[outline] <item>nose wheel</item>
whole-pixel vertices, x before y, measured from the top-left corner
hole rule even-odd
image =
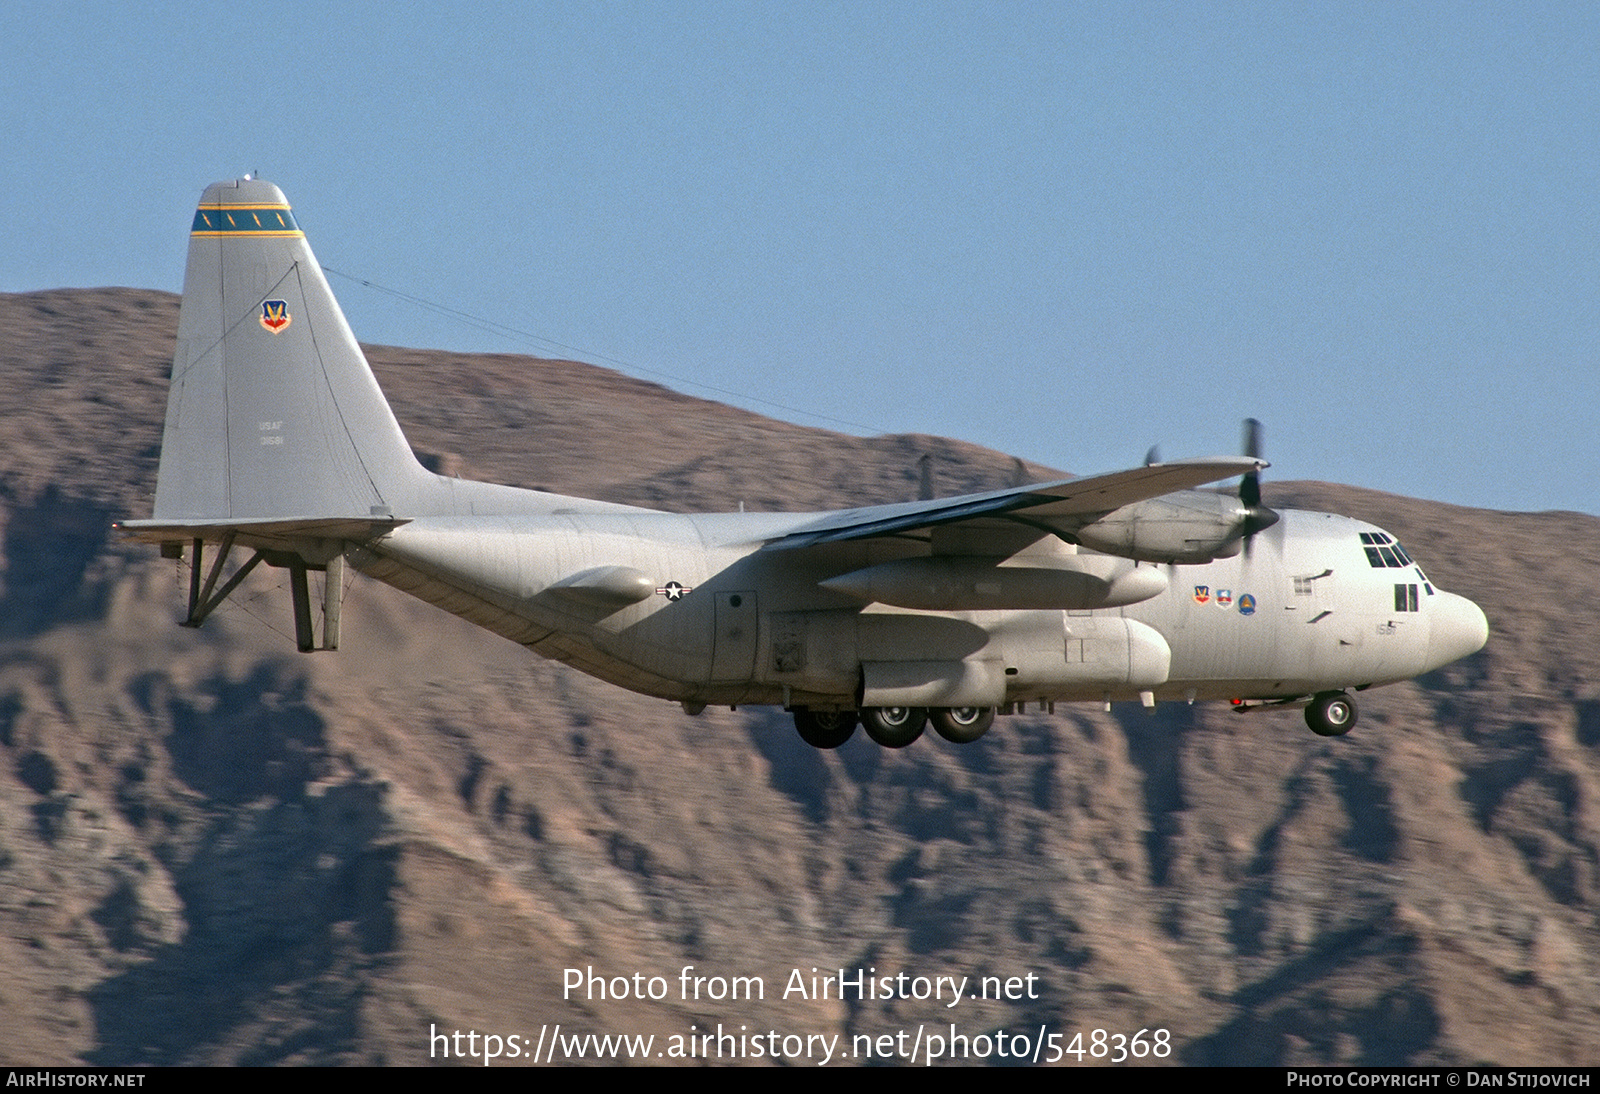
[[[1347,692],[1326,692],[1318,694],[1305,709],[1305,719],[1311,730],[1319,736],[1330,737],[1342,736],[1355,726],[1359,717],[1358,708],[1353,698]]]

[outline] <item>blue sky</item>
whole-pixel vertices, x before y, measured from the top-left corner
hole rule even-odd
[[[331,279],[359,338],[392,344],[578,357],[793,421],[856,432],[944,433],[1082,473],[1136,464],[1153,443],[1169,457],[1234,452],[1243,416],[1264,419],[1272,478],[1317,478],[1493,509],[1600,508],[1600,8],[1592,4],[746,4],[272,5],[21,3],[0,13],[1,291],[112,284],[179,290],[192,207],[207,182],[255,171],[284,188],[322,263],[338,272],[487,321],[489,330],[337,275]]]

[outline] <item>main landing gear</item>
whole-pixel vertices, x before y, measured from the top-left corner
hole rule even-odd
[[[917,741],[930,721],[938,735],[953,743],[966,744],[977,740],[991,727],[995,716],[995,708],[935,708],[901,707],[867,708],[860,711],[828,711],[799,707],[792,711],[796,727],[803,740],[815,748],[836,749],[851,737],[859,720],[873,741],[885,748],[903,748]]]
[[[930,711],[930,719],[936,732],[944,739],[953,743],[966,744],[975,741],[984,735],[992,725],[995,717],[995,708],[943,708]]]
[[[1320,736],[1329,737],[1341,736],[1347,733],[1357,724],[1359,713],[1355,700],[1346,692],[1325,692],[1317,695],[1305,709],[1305,720],[1312,731]]]
[[[816,711],[803,707],[794,709],[793,715],[796,727],[801,737],[807,744],[820,749],[834,749],[845,743],[854,733],[858,720],[857,711]]]
[[[861,712],[863,725],[869,737],[883,747],[896,749],[908,746],[922,736],[928,717],[927,708],[909,707],[882,707],[878,708],[866,708]]]

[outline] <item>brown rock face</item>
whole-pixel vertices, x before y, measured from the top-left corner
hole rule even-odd
[[[1393,529],[1436,581],[1481,603],[1492,624],[1488,648],[1449,670],[1364,696],[1362,724],[1349,739],[1319,740],[1292,714],[1247,716],[1181,705],[1010,717],[966,749],[929,739],[896,753],[857,739],[834,754],[807,749],[780,711],[713,710],[698,718],[591,680],[368,581],[349,587],[341,652],[295,655],[280,571],[261,571],[199,632],[175,627],[185,581],[175,564],[112,538],[110,520],[149,513],[178,304],[168,294],[111,288],[0,296],[0,1020],[5,1064],[412,1063],[496,1051],[504,1062],[642,1057],[644,1062],[854,1062],[942,1050],[959,1061],[1076,1060],[1133,1046],[1164,1063],[1595,1063],[1600,1055],[1600,594],[1600,518],[1466,510],[1322,484],[1267,483],[1268,504],[1337,510]],[[370,347],[374,365],[415,447],[437,466],[475,477],[674,509],[816,509],[915,497],[919,455],[932,453],[942,494],[1001,485],[1014,474],[1011,456],[933,437],[845,437],[764,419],[579,363]],[[587,1035],[655,1038],[602,1046]]]

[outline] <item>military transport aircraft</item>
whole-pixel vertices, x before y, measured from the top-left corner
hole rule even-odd
[[[860,723],[881,746],[910,745],[929,721],[950,742],[974,741],[1002,714],[1064,701],[1231,700],[1239,709],[1300,708],[1317,734],[1341,735],[1357,722],[1353,691],[1415,677],[1475,652],[1487,642],[1487,619],[1472,601],[1437,589],[1389,533],[1348,517],[1265,508],[1254,442],[1244,456],[1183,460],[981,493],[825,513],[675,514],[434,475],[418,464],[279,188],[249,177],[208,187],[193,221],[153,518],[122,522],[123,531],[191,562],[186,625],[198,626],[260,562],[287,569],[299,648],[336,648],[344,563],[542,654],[633,691],[678,702],[692,715],[710,704],[782,704],[812,746],[839,747]],[[320,641],[307,577],[324,570]],[[1241,475],[1236,493],[1198,491],[1195,487]],[[224,581],[234,549],[253,552]]]

